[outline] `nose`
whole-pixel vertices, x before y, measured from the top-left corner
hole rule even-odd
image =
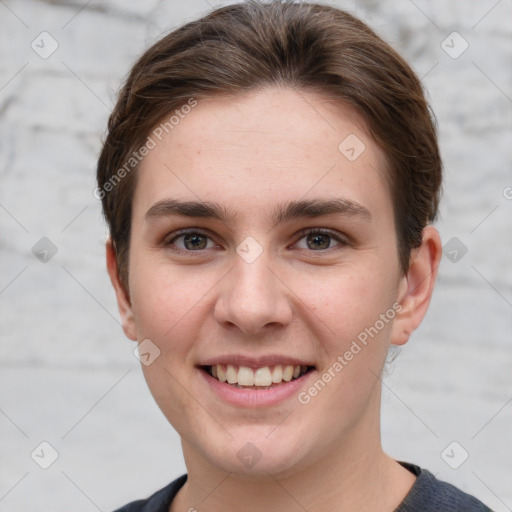
[[[249,263],[237,255],[235,256],[233,269],[222,279],[219,293],[214,312],[217,322],[223,326],[231,329],[235,326],[248,336],[255,337],[267,336],[270,332],[288,325],[292,319],[291,293],[285,284],[275,271],[270,268],[268,259],[264,252],[256,260]]]

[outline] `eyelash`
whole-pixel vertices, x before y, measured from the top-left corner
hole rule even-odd
[[[338,248],[349,245],[348,240],[340,234],[338,232],[323,228],[304,228],[297,234],[298,238],[295,244],[303,238],[309,235],[326,235],[337,241],[339,244]],[[212,239],[209,234],[199,229],[193,228],[180,230],[172,234],[173,236],[165,242],[165,246],[171,246],[178,239],[188,234],[198,234],[206,237]],[[178,253],[185,254],[202,253],[205,249],[196,250],[198,251],[182,249],[174,247],[172,250]],[[308,252],[315,253],[323,253],[335,248],[337,247],[330,247],[327,249],[323,249],[316,251],[312,250],[308,250]]]

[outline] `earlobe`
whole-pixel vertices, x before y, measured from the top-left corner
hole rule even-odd
[[[123,330],[126,336],[133,341],[137,340],[134,318],[131,304],[129,294],[125,289],[120,279],[117,262],[115,249],[111,239],[109,238],[106,243],[106,263],[108,272],[115,291],[117,302],[122,324]]]
[[[407,274],[402,278],[399,289],[398,302],[403,306],[395,318],[393,325],[391,337],[391,343],[395,345],[402,345],[407,342],[411,334],[420,324],[428,310],[434,287],[442,254],[442,247],[439,234],[433,226],[426,226],[423,231],[422,244],[411,252],[410,265]]]

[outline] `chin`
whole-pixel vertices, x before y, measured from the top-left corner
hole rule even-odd
[[[218,439],[210,438],[206,445],[203,438],[196,440],[196,446],[211,465],[223,471],[251,480],[257,480],[268,479],[270,475],[275,478],[283,478],[293,474],[307,466],[308,454],[315,452],[314,437],[302,435],[298,426],[291,424],[286,427],[279,427],[266,425],[257,427],[253,425],[228,429],[232,437],[225,435]]]

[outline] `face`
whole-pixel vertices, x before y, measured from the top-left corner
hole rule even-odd
[[[337,453],[347,453],[377,441],[380,392],[379,377],[391,342],[401,343],[395,331],[403,313],[401,302],[407,291],[407,277],[400,274],[391,194],[385,178],[386,158],[352,111],[336,109],[332,102],[313,93],[273,88],[237,97],[203,100],[142,160],[134,196],[129,269],[129,297],[118,292],[126,335],[151,347],[143,370],[150,389],[160,408],[182,437],[185,457],[226,471],[249,475],[293,473]]]

